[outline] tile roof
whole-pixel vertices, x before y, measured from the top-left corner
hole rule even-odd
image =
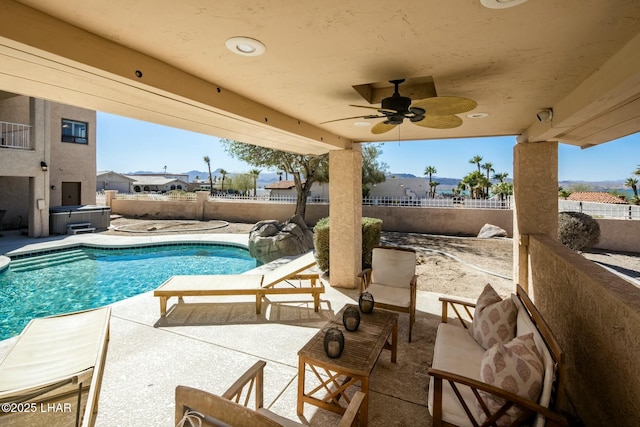
[[[627,202],[618,197],[608,193],[604,192],[575,192],[570,194],[566,199],[569,200],[587,202],[607,203],[612,204],[627,204]]]
[[[264,189],[290,189],[295,187],[295,182],[291,180],[281,180],[283,181],[278,181],[265,185]]]

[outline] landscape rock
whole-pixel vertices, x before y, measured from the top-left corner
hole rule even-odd
[[[507,237],[507,231],[497,226],[490,224],[485,224],[481,229],[476,238],[484,238],[503,237]]]
[[[292,256],[301,255],[314,248],[313,241],[313,233],[312,229],[308,227],[300,215],[294,215],[283,223],[273,220],[266,220],[260,221],[253,226],[249,233],[249,249],[250,255],[258,260],[262,263],[267,263],[285,256]]]

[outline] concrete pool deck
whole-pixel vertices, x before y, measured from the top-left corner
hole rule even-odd
[[[264,388],[264,405],[281,416],[314,426],[337,425],[338,415],[305,404],[303,418],[296,414],[298,352],[323,324],[346,304],[357,302],[357,289],[331,288],[325,280],[326,293],[321,296],[320,312],[314,312],[312,296],[272,296],[264,304],[261,316],[255,313],[255,299],[251,297],[218,297],[189,299],[169,313],[163,327],[156,327],[160,319],[158,299],[149,292],[112,304],[111,333],[99,403],[96,426],[174,426],[174,390],[177,385],[186,385],[221,394],[248,368],[259,359],[266,360]],[[431,418],[427,411],[428,369],[431,363],[431,350],[440,314],[438,294],[418,291],[417,316],[412,344],[408,344],[408,316],[401,313],[399,324],[398,363],[391,364],[388,351],[382,352],[370,379],[369,426],[431,426]],[[227,234],[151,235],[127,237],[92,234],[35,239],[5,234],[0,240],[0,254],[15,250],[30,251],[82,243],[115,246],[128,246],[136,244],[185,241],[193,241],[247,244],[247,234]],[[0,359],[7,352],[15,339],[0,341]],[[46,425],[54,424],[48,414],[40,414]]]

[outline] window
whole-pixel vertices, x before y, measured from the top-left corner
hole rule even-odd
[[[66,119],[62,119],[62,142],[67,142],[83,144],[88,144],[88,123],[84,122],[75,121]]]

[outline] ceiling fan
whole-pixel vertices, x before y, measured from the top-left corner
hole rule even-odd
[[[438,129],[448,129],[462,126],[462,119],[455,115],[469,111],[477,106],[476,101],[467,98],[451,96],[435,97],[427,98],[414,102],[408,97],[401,96],[398,87],[405,79],[389,80],[394,86],[394,92],[392,96],[382,99],[380,107],[356,105],[350,104],[350,106],[377,110],[378,114],[365,115],[345,118],[328,121],[321,124],[345,120],[358,119],[370,119],[385,118],[370,129],[373,134],[381,134],[389,131],[402,124],[406,118],[413,124],[424,127]]]

